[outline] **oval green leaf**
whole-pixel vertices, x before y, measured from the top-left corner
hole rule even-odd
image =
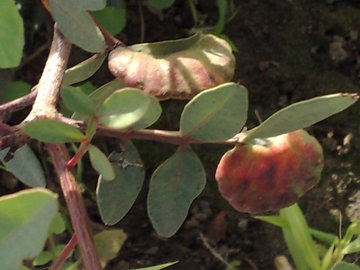
[[[108,262],[109,261],[115,258],[123,245],[127,237],[123,230],[105,230],[95,235],[94,238],[95,245],[101,266],[104,268]]]
[[[0,158],[6,168],[16,177],[23,183],[31,187],[45,187],[46,183],[44,172],[39,161],[36,156],[28,145],[24,145],[15,151],[12,159],[6,162],[4,160],[9,150],[8,148],[0,151]]]
[[[197,139],[205,141],[213,141],[230,139],[241,130],[247,119],[248,101],[247,89],[244,87],[235,83],[226,83],[211,89],[203,91],[190,101],[185,107],[182,113],[180,121],[180,131],[183,135],[190,136]]]
[[[22,128],[23,132],[29,136],[40,141],[48,143],[60,143],[75,142],[79,142],[85,138],[85,135],[80,131],[74,127],[70,125],[54,120],[49,119],[40,119],[36,120],[26,123]]]
[[[81,113],[87,115],[93,115],[96,113],[94,105],[90,98],[79,88],[69,86],[64,88],[61,91],[61,95],[66,107],[72,111],[74,112]]]
[[[106,156],[100,149],[93,145],[90,145],[88,150],[89,150],[90,161],[93,167],[101,176],[104,180],[113,180],[115,177],[115,173],[113,168],[110,162]]]
[[[135,125],[142,119],[147,119],[146,113],[154,107],[154,98],[144,93],[138,89],[134,88],[125,88],[116,92],[106,99],[99,112],[99,118],[100,122],[106,126],[113,128],[122,129],[128,129]]]
[[[90,15],[90,14],[77,5],[71,0],[49,0],[49,5],[52,15],[57,23],[62,33],[74,44],[89,52],[105,52],[105,42],[102,34]]]
[[[131,127],[134,130],[142,129],[148,127],[157,121],[161,115],[162,109],[158,99],[153,96],[149,95],[147,95],[149,103],[147,109],[147,110],[142,118]]]
[[[128,142],[124,147],[123,152],[113,152],[109,157],[115,172],[115,178],[111,181],[106,181],[100,176],[98,181],[96,193],[97,199],[97,203],[102,220],[107,225],[113,225],[120,221],[125,216],[132,206],[136,199],[142,187],[145,176],[145,171],[140,157],[136,149],[132,143]]]
[[[62,83],[63,87],[67,86],[84,81],[90,77],[99,69],[106,58],[107,54],[103,53],[105,54],[96,54],[80,63],[66,70],[64,76]]]
[[[117,35],[118,34],[125,28],[126,24],[126,9],[124,3],[121,2],[121,5],[116,7],[114,6],[109,6],[100,11],[92,12],[92,13],[95,17],[100,23],[103,26],[113,35]]]
[[[0,248],[1,270],[9,270],[20,269],[23,260],[33,258],[41,252],[45,243],[50,225],[57,212],[57,196],[49,191],[42,189],[30,189],[0,198],[0,216],[4,218],[0,218]]]
[[[341,93],[326,95],[295,103],[276,112],[257,127],[250,131],[249,131],[244,140],[248,141],[257,138],[265,138],[272,137],[287,133],[310,126],[331,116],[346,109],[357,101],[359,97],[357,94]]]
[[[175,234],[185,220],[192,202],[201,192],[205,186],[206,178],[205,172],[200,160],[194,152],[189,148],[180,147],[175,154],[158,167],[151,177],[148,196],[147,200],[148,214],[152,224],[157,233],[163,237],[170,237]]]
[[[9,68],[18,66],[21,60],[24,43],[24,30],[23,21],[19,13],[14,0],[1,0],[0,3],[0,68]]]

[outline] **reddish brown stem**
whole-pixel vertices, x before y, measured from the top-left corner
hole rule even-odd
[[[61,269],[62,266],[66,260],[69,255],[75,247],[77,243],[77,239],[76,234],[73,234],[71,238],[68,243],[67,243],[63,249],[60,254],[50,267],[49,270],[57,270]]]
[[[7,113],[16,111],[21,109],[34,103],[37,94],[37,90],[34,90],[28,94],[24,96],[11,101],[0,105],[0,121],[3,120],[4,115]]]
[[[79,161],[84,155],[87,151],[89,147],[90,141],[87,139],[81,143],[79,148],[73,157],[67,162],[66,167],[69,169],[71,169],[76,166],[76,165]]]
[[[86,270],[100,270],[101,268],[96,251],[89,225],[88,218],[84,203],[82,199],[81,193],[75,180],[74,176],[71,171],[66,168],[66,161],[70,159],[65,145],[61,144],[46,144],[46,148],[52,159],[56,170],[68,209],[73,227],[76,234],[84,264]]]
[[[114,49],[116,47],[121,46],[125,46],[124,43],[119,40],[106,30],[98,21],[94,16],[93,19],[96,24],[100,30],[104,38],[108,48],[110,50]]]

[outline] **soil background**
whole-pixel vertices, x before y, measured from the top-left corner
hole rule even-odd
[[[249,90],[250,106],[247,127],[251,128],[258,124],[256,113],[263,119],[283,107],[298,101],[329,93],[358,91],[360,82],[360,1],[340,0],[258,0],[240,1],[229,1],[231,11],[238,10],[237,15],[225,25],[224,32],[237,49],[235,53],[237,61],[236,72],[233,80],[242,84]],[[110,262],[106,269],[119,270],[146,266],[175,261],[180,261],[168,270],[226,270],[225,262],[230,263],[242,262],[236,269],[275,269],[274,258],[284,254],[291,261],[280,230],[248,215],[234,212],[218,194],[214,179],[214,173],[220,157],[229,148],[204,145],[195,148],[207,170],[207,186],[191,207],[187,220],[176,235],[168,240],[157,236],[148,220],[146,212],[146,183],[134,206],[127,215],[116,227],[124,229],[128,238],[117,259]],[[303,197],[299,203],[311,227],[337,234],[339,229],[339,218],[341,214],[343,229],[352,221],[360,218],[360,162],[359,131],[360,108],[358,104],[349,109],[309,128],[309,132],[318,138],[324,148],[326,163],[320,184]],[[194,25],[188,2],[177,0],[172,7],[161,12],[144,7],[144,40],[148,42],[179,38],[190,35]],[[158,143],[135,142],[143,158],[149,177],[154,169],[174,152],[175,147]],[[140,43],[141,22],[136,1],[127,1],[127,27],[118,37],[127,44]],[[178,128],[178,122],[181,111],[186,102],[169,100],[162,102],[164,114],[154,128],[174,130]],[[43,53],[11,75],[34,85],[40,76],[47,54]],[[200,28],[214,25],[218,17],[215,1],[194,1],[198,11]],[[51,21],[36,38],[27,44],[26,53],[30,55],[51,38]],[[101,85],[113,78],[104,68],[92,78],[93,85]],[[94,201],[85,193],[86,200],[92,220],[101,223]],[[71,59],[75,64],[84,55],[75,48]],[[94,174],[89,170],[89,189],[95,186]],[[100,143],[111,145],[117,142],[105,142],[99,139]],[[349,262],[355,261],[357,257],[350,257]],[[30,14],[27,19],[32,20]]]

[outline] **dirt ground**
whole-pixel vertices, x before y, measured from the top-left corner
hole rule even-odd
[[[255,111],[264,119],[277,110],[297,101],[329,93],[358,91],[360,82],[360,1],[340,0],[260,0],[240,1],[232,0],[232,9],[239,9],[236,17],[226,24],[224,32],[237,48],[237,63],[234,81],[239,81],[249,89],[250,105],[248,127],[254,127],[258,122]],[[234,212],[217,193],[214,177],[216,165],[226,148],[215,146],[195,147],[207,169],[207,185],[204,191],[192,206],[186,222],[175,236],[169,239],[161,239],[155,233],[148,220],[146,212],[146,188],[144,188],[135,205],[128,214],[116,227],[123,228],[129,237],[116,259],[109,263],[107,270],[122,270],[174,261],[180,261],[168,270],[225,270],[230,263],[242,262],[236,269],[274,269],[274,258],[279,255],[289,255],[280,230],[248,215]],[[324,147],[326,162],[321,183],[299,201],[311,227],[337,234],[340,213],[345,227],[351,220],[360,219],[360,145],[359,128],[360,110],[358,104],[346,111],[310,128],[309,132],[316,136]],[[187,2],[178,0],[173,7],[160,13],[144,8],[145,41],[156,41],[187,36],[194,24]],[[174,151],[173,147],[156,143],[136,142],[149,174]],[[128,23],[126,29],[119,36],[127,45],[140,42],[140,21],[135,1],[128,1]],[[166,101],[162,103],[165,113],[155,127],[166,129],[176,129],[181,110],[185,103],[176,101]],[[201,27],[215,25],[217,18],[215,1],[198,0],[197,5]],[[41,73],[41,67],[45,58],[40,57],[16,72],[15,77],[34,84]],[[97,85],[108,81],[112,78],[106,70],[96,75],[93,81]],[[96,206],[92,200],[86,200],[93,221],[100,222]]]

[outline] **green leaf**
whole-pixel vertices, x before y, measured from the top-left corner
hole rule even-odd
[[[180,147],[175,154],[158,167],[151,177],[147,202],[149,217],[154,228],[159,235],[165,237],[169,237],[175,234],[184,221],[188,213],[189,208],[192,202],[201,192],[205,186],[206,178],[205,172],[200,160],[194,152],[189,148]]]
[[[12,81],[14,82],[9,82],[4,88],[4,89],[0,91],[0,103],[5,103],[15,99],[23,96],[29,93],[31,89],[31,87],[28,83],[21,81]]]
[[[69,86],[64,88],[63,88],[61,92],[61,95],[66,107],[71,110],[75,112],[81,113],[87,115],[93,115],[96,113],[93,102],[92,101],[81,89],[76,87]]]
[[[54,254],[49,251],[42,251],[33,261],[33,265],[36,266],[40,266],[44,265],[48,263],[54,259]]]
[[[79,5],[85,10],[99,10],[105,8],[106,4],[106,0],[70,0],[74,6]]]
[[[164,269],[177,263],[177,260],[176,262],[172,262],[168,263],[155,266],[143,268],[133,269],[134,270],[159,270]]]
[[[151,125],[157,121],[161,115],[162,109],[160,104],[158,100],[154,96],[148,95],[148,100],[149,102],[147,110],[145,114],[139,121],[135,123],[132,127],[133,130],[136,130],[145,128]]]
[[[23,191],[10,195],[1,197],[0,200],[0,229],[0,258],[2,270],[10,270],[19,269],[24,259],[29,259],[34,257],[41,252],[45,243],[50,225],[57,212],[57,196],[49,191],[42,189],[32,189]]]
[[[287,235],[286,240],[290,251],[295,261],[295,257],[302,256],[304,261],[310,269],[320,269],[320,261],[317,249],[311,237],[310,231],[304,216],[301,210],[297,204],[291,206],[280,210],[280,216],[289,224],[289,229],[283,230],[285,236]],[[291,242],[289,241],[291,238]]]
[[[153,7],[161,10],[162,9],[166,9],[172,6],[175,1],[176,0],[149,0],[147,1],[148,5],[149,5]]]
[[[338,237],[336,235],[329,233],[328,233],[321,231],[315,229],[309,228],[309,230],[312,236],[325,243],[329,245],[331,245]]]
[[[58,212],[55,217],[53,221],[49,230],[49,233],[58,234],[60,234],[64,232],[66,228],[65,227],[65,223],[63,218],[60,212]]]
[[[256,216],[255,218],[266,222],[273,225],[277,226],[281,228],[288,228],[288,225],[286,221],[282,217],[278,216]]]
[[[342,255],[343,253],[344,255],[353,253],[360,252],[360,237],[357,238],[353,241],[344,247],[341,251]]]
[[[29,136],[40,141],[48,143],[59,143],[74,142],[78,142],[82,141],[85,137],[83,133],[74,127],[70,125],[54,120],[49,119],[40,119],[36,120],[26,123],[22,128],[23,132]]]
[[[18,66],[21,60],[24,43],[24,30],[23,21],[19,13],[14,0],[1,0],[0,3],[0,68],[9,68]]]
[[[90,77],[100,68],[107,56],[107,55],[108,54],[105,53],[101,54],[96,54],[80,63],[66,70],[64,76],[62,83],[63,87],[78,83],[87,79]]]
[[[257,138],[265,138],[272,137],[287,133],[313,125],[315,123],[325,119],[347,108],[356,102],[359,98],[356,94],[338,93],[339,94],[334,94],[322,96],[307,100],[298,102],[280,110],[272,115],[257,127],[250,131],[248,133],[244,140],[248,141]]]
[[[105,42],[103,36],[90,15],[78,5],[71,0],[49,0],[49,5],[52,15],[57,23],[62,33],[74,44],[89,52],[105,52]]]
[[[190,101],[185,107],[182,113],[180,121],[180,131],[183,135],[190,136],[197,139],[205,141],[212,141],[229,139],[239,132],[245,123],[247,118],[248,102],[247,90],[243,86],[233,83],[226,83],[211,89],[203,91]]]
[[[118,34],[125,28],[126,24],[126,9],[124,4],[118,7],[110,6],[109,6],[102,10],[98,11],[92,13],[102,26],[104,26],[112,35],[116,35]]]
[[[354,264],[349,263],[345,262],[341,262],[337,264],[331,269],[334,270],[360,270],[360,267]]]
[[[101,176],[104,180],[113,180],[115,177],[115,173],[113,168],[110,162],[106,156],[100,149],[93,145],[90,145],[88,150],[89,150],[90,161],[93,167]]]
[[[156,112],[153,114],[156,116],[159,114],[159,110],[156,107],[160,105],[154,105],[154,98],[144,93],[140,90],[135,88],[125,88],[116,92],[106,99],[99,112],[99,118],[100,122],[106,126],[119,129],[128,129],[135,125],[142,119],[147,119],[148,117],[147,113],[150,112],[152,114],[151,110],[155,108]]]
[[[184,50],[192,46],[200,40],[201,40],[202,33],[198,32],[192,36],[185,38],[174,40],[163,41],[159,42],[149,43],[136,44],[129,47],[133,50],[140,52],[143,52],[147,54],[151,54],[157,56],[161,56],[170,54],[179,51]]]
[[[118,90],[124,87],[124,83],[118,80],[114,80],[110,82],[109,82],[95,90],[89,95],[89,97],[92,101],[93,102],[95,111],[98,111],[101,107],[105,100],[117,90]],[[75,113],[72,118],[79,120],[85,120],[84,116],[80,114]]]
[[[95,245],[101,266],[104,268],[106,266],[107,262],[115,258],[125,241],[127,237],[123,230],[107,230],[99,233],[94,236],[94,239]]]
[[[114,152],[109,156],[109,160],[112,162],[115,173],[115,178],[111,181],[105,181],[100,175],[98,182],[96,193],[97,197],[97,202],[100,214],[103,221],[106,225],[113,225],[120,221],[125,216],[132,206],[136,199],[142,187],[145,176],[145,171],[140,157],[134,145],[129,141],[124,147],[124,151],[120,152]]]
[[[227,10],[227,0],[216,0],[217,8],[218,6],[219,17],[217,22],[215,26],[214,32],[217,34],[220,34],[224,29],[226,12]]]
[[[6,162],[4,160],[9,150],[8,148],[0,151],[0,158],[6,168],[14,175],[23,183],[31,187],[45,187],[46,181],[43,170],[39,161],[36,156],[28,145],[25,145],[16,150],[12,159]]]

